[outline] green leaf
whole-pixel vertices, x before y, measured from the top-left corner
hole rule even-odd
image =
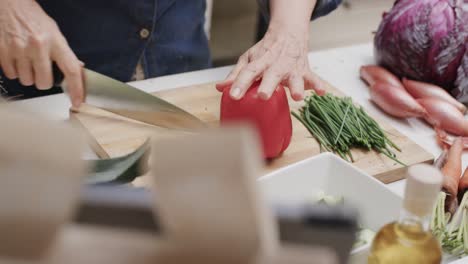
[[[135,151],[127,155],[120,157],[108,159],[91,160],[92,168],[86,179],[86,184],[122,184],[131,182],[136,178],[146,173],[147,165],[147,161],[149,150],[149,142],[147,141]]]

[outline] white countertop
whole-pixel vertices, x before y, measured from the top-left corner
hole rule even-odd
[[[355,101],[362,105],[371,113],[388,122],[405,135],[409,137],[436,157],[440,154],[440,149],[436,143],[433,130],[423,122],[417,119],[401,120],[394,119],[384,114],[369,101],[368,87],[359,79],[359,67],[364,64],[373,64],[373,49],[371,44],[365,44],[353,46],[310,53],[309,58],[313,71],[349,96],[352,96]],[[216,81],[221,80],[227,75],[232,67],[221,67],[212,69],[167,76],[131,83],[136,87],[146,91],[151,92],[179,87]],[[64,94],[55,95],[15,102],[15,104],[24,106],[39,114],[43,115],[50,119],[63,121],[68,119],[68,110],[70,106],[68,98]],[[388,185],[390,189],[401,195],[403,193],[404,181],[399,181]],[[465,154],[463,158],[464,164],[468,164],[468,155]]]

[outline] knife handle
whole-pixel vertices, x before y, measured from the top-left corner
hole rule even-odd
[[[56,63],[53,63],[52,69],[53,77],[53,82],[54,86],[58,87],[62,87],[63,89],[62,85],[64,80],[64,75],[62,71],[60,69]]]

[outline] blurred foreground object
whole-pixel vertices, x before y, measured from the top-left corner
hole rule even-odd
[[[1,126],[0,149],[0,175],[2,182],[0,186],[0,256],[5,257],[36,258],[45,254],[53,241],[55,235],[61,228],[64,223],[70,219],[78,201],[82,179],[86,171],[86,165],[80,158],[82,148],[86,143],[75,131],[63,124],[56,124],[42,120],[33,114],[24,112],[6,104],[0,104],[0,122]]]
[[[255,134],[250,130],[225,129],[210,131],[196,135],[184,136],[157,141],[152,145],[151,163],[153,172],[155,191],[158,201],[158,209],[163,227],[170,239],[179,245],[191,250],[203,250],[210,251],[212,255],[227,256],[238,259],[252,259],[259,251],[274,252],[278,246],[278,237],[271,213],[261,199],[256,184],[256,179],[261,173],[262,163],[259,144],[256,140]]]
[[[151,157],[152,176],[155,181],[154,215],[162,227],[160,233],[111,227],[104,228],[85,224],[69,224],[59,232],[55,232],[63,222],[50,224],[47,230],[36,222],[43,214],[50,218],[57,215],[58,210],[50,211],[39,210],[16,218],[16,223],[23,223],[34,231],[44,229],[43,236],[52,241],[50,250],[34,250],[41,253],[29,258],[24,262],[24,255],[11,253],[35,252],[25,247],[8,248],[0,252],[0,263],[42,263],[52,264],[105,263],[122,264],[137,263],[141,264],[210,263],[318,263],[331,264],[338,263],[336,255],[332,250],[322,247],[307,247],[306,243],[279,245],[278,237],[271,213],[260,198],[256,180],[260,173],[261,163],[260,146],[250,130],[222,129],[194,135],[187,135],[154,142]],[[44,151],[51,148],[40,145],[32,145],[43,152],[42,166],[52,169],[42,176],[47,184],[36,183],[39,187],[46,186],[54,189],[48,194],[40,194],[39,198],[47,197],[49,207],[59,200],[64,207],[66,201],[70,201],[67,207],[70,213],[74,207],[74,188],[79,189],[81,182],[80,175],[85,175],[84,166],[78,166],[80,150],[69,144],[65,150],[58,149],[69,156],[56,157]],[[45,134],[39,129],[43,144],[53,135],[56,143],[67,142],[68,135],[66,131],[48,124],[51,129]],[[12,239],[34,234],[17,229],[6,230],[2,224],[0,237],[7,238],[1,244],[10,243]],[[41,166],[32,162],[28,176],[20,177],[29,181]],[[37,240],[23,240],[24,244],[36,247],[45,244]],[[4,201],[11,200],[17,193],[9,192]],[[70,180],[70,174],[76,167],[76,180]],[[24,201],[28,208],[36,205],[34,201]],[[15,215],[5,209],[2,214]],[[19,191],[22,197],[29,197],[23,191]],[[252,151],[251,145],[257,146],[256,151]],[[62,161],[59,165],[50,162]],[[56,136],[57,131],[64,133]],[[7,184],[10,189],[15,185]],[[58,194],[56,190],[66,192]],[[31,191],[29,187],[22,190]]]

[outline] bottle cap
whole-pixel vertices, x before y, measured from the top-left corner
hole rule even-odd
[[[404,208],[411,213],[420,217],[423,217],[431,213],[432,210],[437,197],[442,187],[443,177],[442,173],[436,167],[425,164],[418,165],[415,165],[409,168],[408,171],[405,193],[403,204]]]

